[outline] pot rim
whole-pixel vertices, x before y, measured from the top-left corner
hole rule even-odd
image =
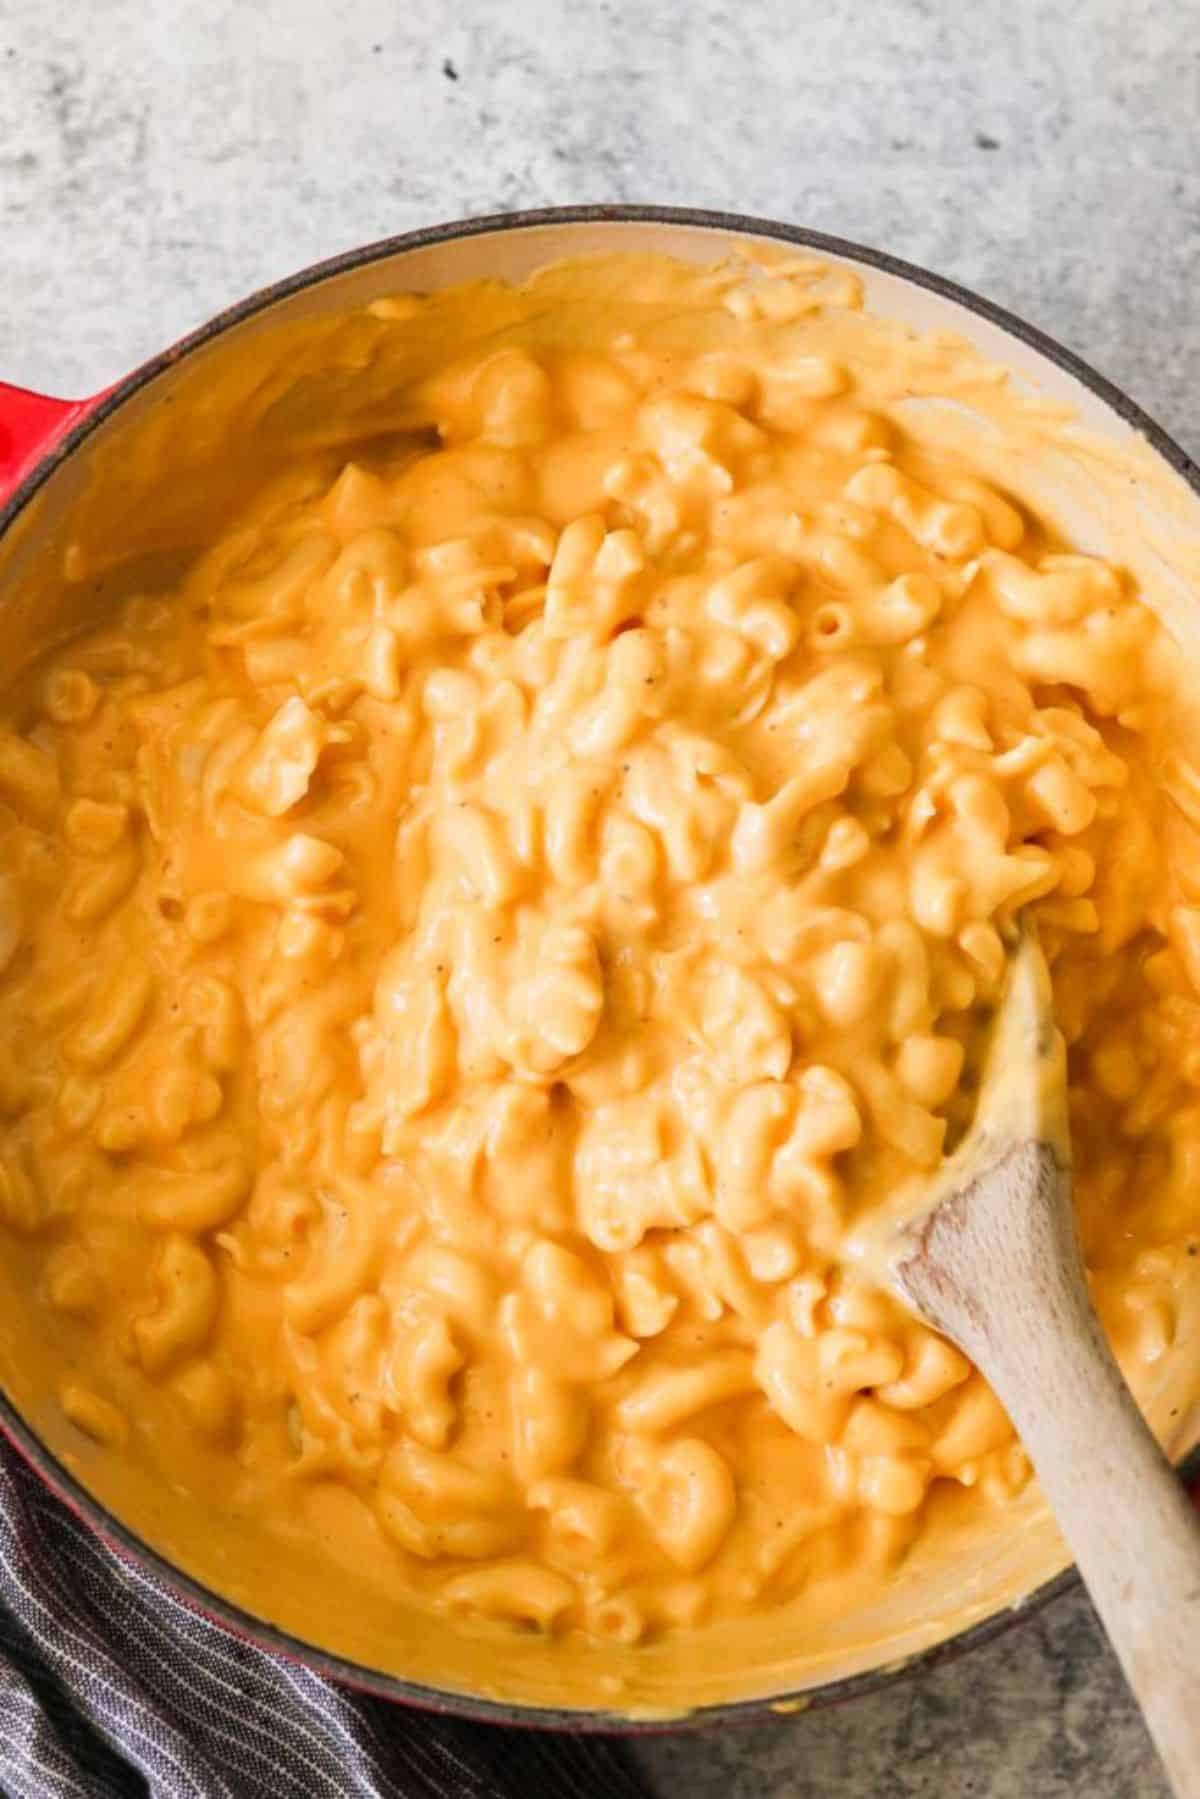
[[[1013,1605],[897,1662],[800,1691],[713,1705],[671,1717],[640,1718],[609,1710],[510,1704],[401,1678],[312,1645],[218,1594],[149,1545],[94,1496],[39,1439],[0,1387],[0,1431],[53,1493],[119,1555],[160,1579],[174,1595],[215,1624],[345,1686],[417,1709],[490,1724],[581,1732],[636,1735],[758,1720],[841,1704],[942,1664],[998,1636],[1079,1583],[1077,1571],[1068,1567]],[[378,261],[460,239],[557,225],[636,224],[689,227],[779,241],[874,269],[951,300],[1027,346],[1077,380],[1147,441],[1200,498],[1200,467],[1176,440],[1119,387],[1071,350],[1020,317],[954,281],[890,254],[831,234],[744,214],[655,204],[598,203],[487,214],[416,229],[337,254],[256,291],[223,311],[119,381],[36,462],[0,509],[0,537],[54,472],[107,420],[154,379],[236,326],[298,293]],[[1200,1444],[1180,1467],[1184,1479],[1200,1476]]]

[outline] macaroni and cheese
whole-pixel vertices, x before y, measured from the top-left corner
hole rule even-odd
[[[461,1621],[649,1650],[714,1625],[892,1577],[921,1537],[974,1517],[1001,1531],[1031,1472],[1001,1408],[966,1359],[871,1281],[845,1244],[900,1183],[934,1166],[969,1118],[981,1046],[1018,908],[1036,915],[1068,1044],[1080,1221],[1098,1305],[1131,1376],[1169,1353],[1198,1221],[1200,867],[1175,828],[1200,816],[1200,782],[1157,729],[1175,677],[1176,650],[1122,568],[1072,546],[1036,510],[910,432],[883,392],[901,342],[862,317],[853,276],[800,261],[733,261],[712,270],[581,264],[609,296],[604,329],[585,344],[543,327],[545,289],[481,291],[498,329],[464,355],[438,335],[439,297],[379,303],[360,323],[375,356],[425,330],[441,346],[405,387],[402,424],[349,449],[314,445],[270,473],[171,587],[141,589],[21,677],[0,740],[0,1255],[32,1258],[69,1430],[231,1515],[254,1517],[338,1578],[335,1535],[353,1537],[380,1592]]]

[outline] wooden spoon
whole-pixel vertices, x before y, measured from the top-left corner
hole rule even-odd
[[[1055,1025],[1048,969],[1031,928],[1017,942],[997,1019],[974,1124],[939,1176],[932,1206],[902,1228],[894,1242],[893,1278],[905,1299],[975,1362],[1005,1407],[1027,1450],[1179,1798],[1200,1799],[1200,1519],[1127,1389],[1092,1308],[1082,1268],[1072,1196],[1063,1041]]]

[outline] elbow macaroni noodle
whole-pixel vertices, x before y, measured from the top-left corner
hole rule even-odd
[[[1020,907],[1038,916],[1070,1056],[1081,1221],[1100,1305],[1127,1367],[1170,1349],[1174,1287],[1195,1221],[1200,1065],[1200,878],[1167,858],[1164,808],[1200,819],[1195,771],[1161,767],[1150,727],[1167,640],[1121,570],[1064,546],[1038,517],[865,402],[862,370],[814,349],[825,311],[856,306],[853,288],[818,300],[808,264],[758,275],[735,263],[676,284],[674,304],[717,308],[718,348],[622,327],[602,352],[523,340],[435,366],[409,396],[437,445],[311,455],[266,483],[171,592],[143,592],[42,662],[11,702],[0,748],[1,1221],[43,1246],[42,1296],[78,1346],[59,1388],[72,1427],[128,1455],[170,1409],[263,1511],[296,1482],[337,1482],[378,1522],[379,1581],[451,1615],[634,1644],[785,1601],[850,1563],[890,1569],[940,1508],[1002,1511],[1029,1473],[1002,1411],[968,1361],[874,1286],[845,1254],[847,1236],[899,1182],[933,1166],[969,1116],[982,1029],[1003,977],[1005,932]]]

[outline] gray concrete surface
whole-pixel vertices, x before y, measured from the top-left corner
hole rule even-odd
[[[498,208],[601,199],[667,200],[774,214],[889,248],[977,287],[1061,337],[1132,392],[1195,453],[1200,453],[1200,157],[1200,12],[1194,0],[821,0],[336,0],[0,0],[0,376],[68,394],[93,391],[227,302],[313,259],[419,223]],[[1082,1600],[1071,1599],[959,1664],[846,1709],[703,1738],[659,1739],[638,1752],[669,1799],[1159,1799],[1165,1791],[1136,1718]]]
[[[836,1708],[724,1731],[646,1741],[635,1751],[663,1799],[1167,1799],[1168,1790],[1128,1691],[1082,1593],[1076,1592],[1019,1621],[1004,1636],[931,1672],[904,1679],[875,1695]]]

